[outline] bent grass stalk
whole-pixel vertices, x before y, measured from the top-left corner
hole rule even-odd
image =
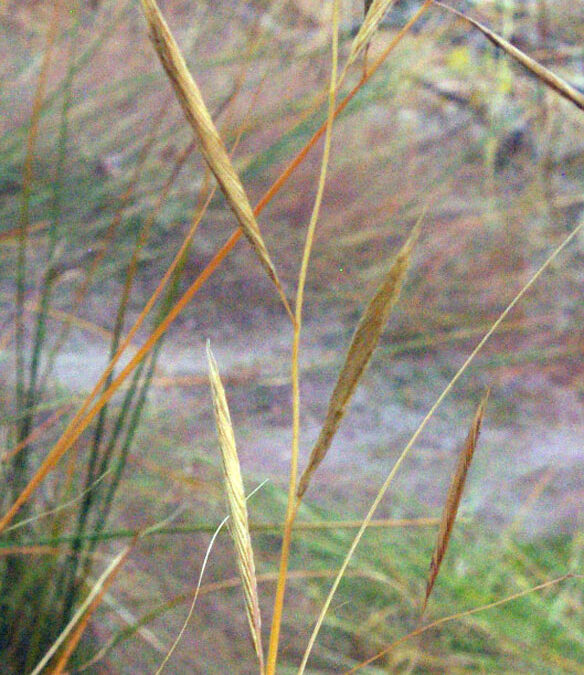
[[[460,18],[478,30],[490,41],[515,60],[538,79],[580,109],[584,111],[584,94],[551,71],[530,57],[499,35],[495,33],[482,24],[463,13],[437,0],[432,0],[435,5]]]

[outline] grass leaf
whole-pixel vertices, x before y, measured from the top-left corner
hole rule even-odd
[[[397,256],[364,312],[357,326],[331,398],[323,426],[298,485],[297,496],[300,500],[307,488],[312,475],[324,458],[346,410],[348,404],[369,362],[392,310],[398,300],[402,284],[409,266],[411,254],[420,232],[422,216]]]
[[[469,467],[477,444],[486,405],[489,395],[489,391],[487,391],[478,407],[465,442],[459,455],[458,462],[449,487],[434,551],[432,558],[421,615],[424,613],[429,597],[431,593],[447,548],[452,530],[457,514]]]
[[[121,566],[133,548],[133,544],[124,548],[110,563],[96,582],[85,600],[78,609],[73,617],[54,643],[32,672],[31,675],[36,675],[42,672],[50,660],[65,643],[69,635],[72,634],[72,641],[69,647],[65,647],[64,655],[69,656],[71,648],[74,648],[82,634],[89,618],[99,605],[106,590],[110,586]],[[81,628],[72,633],[76,626]],[[62,667],[61,662],[58,667]]]

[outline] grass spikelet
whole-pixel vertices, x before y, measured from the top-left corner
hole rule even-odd
[[[149,34],[159,58],[172,85],[178,100],[188,121],[200,141],[202,153],[218,182],[245,235],[259,258],[261,263],[276,287],[289,315],[292,317],[290,308],[265,245],[257,222],[243,186],[232,164],[227,151],[208,110],[198,87],[188,68],[177,44],[154,0],[141,0],[142,6],[149,28]]]
[[[361,51],[369,44],[381,21],[391,5],[396,1],[394,0],[366,0],[364,6],[365,18],[360,28],[351,45],[351,49],[347,61],[347,66],[354,62]]]
[[[494,44],[517,61],[525,68],[541,81],[582,110],[584,110],[584,94],[583,94],[564,80],[517,48],[506,40],[475,20],[449,6],[435,0],[434,3],[449,12],[466,21],[482,33]]]
[[[312,475],[324,458],[341,421],[354,391],[369,362],[391,312],[399,297],[402,284],[409,266],[412,250],[418,238],[424,213],[422,215],[409,237],[399,252],[386,275],[364,312],[357,326],[331,398],[323,426],[298,485],[297,496],[300,500],[307,488]]]
[[[452,530],[457,514],[468,471],[476,447],[485,410],[489,395],[488,389],[478,407],[467,437],[459,455],[458,462],[449,487],[434,551],[431,561],[425,596],[421,613],[421,617],[425,610],[447,548]]]
[[[231,518],[229,527],[235,545],[237,561],[244,592],[246,611],[253,641],[260,665],[260,672],[264,673],[264,661],[261,636],[261,620],[257,589],[257,582],[250,535],[245,494],[230,416],[223,386],[220,379],[217,364],[212,353],[209,342],[207,342],[207,355],[214,410],[218,436],[221,448],[224,479]]]

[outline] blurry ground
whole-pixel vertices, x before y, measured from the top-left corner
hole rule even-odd
[[[341,517],[361,515],[418,423],[493,320],[582,216],[584,152],[581,114],[499,58],[478,39],[468,48],[468,29],[431,10],[423,30],[406,38],[337,124],[330,172],[308,284],[302,357],[302,451],[305,459],[316,436],[351,333],[383,270],[428,201],[431,205],[403,297],[308,497],[331,507]],[[439,514],[454,458],[485,386],[492,386],[491,398],[463,506],[481,529],[513,523],[524,535],[581,527],[584,468],[583,437],[582,299],[584,246],[580,237],[519,305],[431,422],[398,477],[394,490],[410,500],[386,498],[379,515]],[[113,237],[92,290],[76,314],[99,328],[110,330],[125,268],[137,235],[190,135],[153,56],[136,3],[83,3],[80,26],[60,38],[48,83],[48,108],[39,137],[32,219],[40,228],[30,260],[30,289],[40,274],[47,241],[43,234],[57,149],[59,93],[71,44],[75,59],[87,58],[73,78],[63,243],[57,308],[70,312],[72,294],[97,253]],[[174,473],[164,484],[169,508],[185,502],[187,491],[174,480],[198,478],[203,466],[193,455],[217,458],[203,345],[210,338],[226,385],[248,488],[267,475],[284,486],[290,443],[289,328],[277,299],[244,241],[240,243],[169,333],[150,400],[150,426],[143,430],[135,450],[137,468],[153,461]],[[326,85],[330,54],[320,27],[322,2],[189,3],[173,0],[161,3],[229,143],[241,126],[247,127],[235,156],[253,204],[317,127],[312,105]],[[1,16],[0,60],[2,64],[0,212],[4,232],[16,227],[25,133],[52,3],[8,3]],[[506,25],[488,2],[473,13],[497,30],[508,29],[521,46],[580,87],[584,82],[580,37],[584,19],[582,3],[539,3],[549,14],[519,16]],[[289,297],[293,297],[304,234],[312,206],[321,149],[312,154],[259,219]],[[173,257],[188,227],[202,178],[201,159],[191,154],[156,219],[151,239],[143,252],[131,308],[134,316]],[[55,366],[55,384],[79,393],[91,387],[107,359],[107,343],[93,332],[76,328]],[[233,228],[233,220],[217,197],[194,242],[181,289],[193,280]],[[1,250],[2,306],[10,316],[14,239],[7,238]],[[116,231],[110,228],[149,134],[155,139]],[[344,35],[360,17],[361,3],[345,4]],[[371,48],[372,59],[393,35],[390,25]],[[121,521],[142,525],[138,498],[135,511],[121,514]],[[173,583],[181,576],[172,563]],[[267,38],[255,45],[249,35]]]

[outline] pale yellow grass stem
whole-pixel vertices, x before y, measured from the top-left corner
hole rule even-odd
[[[287,507],[280,562],[280,566],[275,598],[266,669],[267,675],[275,675],[289,558],[293,524],[296,516],[296,489],[298,465],[300,422],[299,363],[299,357],[304,291],[316,225],[319,216],[326,179],[335,111],[336,90],[337,86],[339,0],[334,0],[332,11],[332,62],[328,96],[328,113],[321,167],[317,192],[307,232],[299,276],[296,300],[291,372],[293,396],[293,430]]]

